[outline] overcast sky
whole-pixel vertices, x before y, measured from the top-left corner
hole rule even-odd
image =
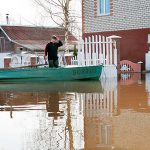
[[[44,13],[41,14],[42,11],[37,6],[34,1],[35,0],[1,0],[0,5],[0,24],[6,24],[6,14],[9,14],[10,22],[11,24],[16,25],[42,25],[40,26],[46,25],[51,26],[55,26],[55,24],[51,22],[48,18],[44,17],[41,16],[44,15]],[[78,11],[78,13],[81,12],[80,0],[73,0],[74,2],[74,4],[72,6],[74,9]]]

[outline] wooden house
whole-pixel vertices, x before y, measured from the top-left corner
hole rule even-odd
[[[0,26],[0,68],[6,67],[10,67],[10,64],[14,64],[15,62],[15,66],[21,65],[25,65],[24,63],[22,64],[22,51],[23,53],[26,52],[32,54],[38,55],[43,57],[44,51],[46,44],[50,42],[51,38],[52,35],[56,35],[64,44],[65,38],[65,30],[61,28],[57,28],[41,27],[17,26]],[[78,44],[77,43],[77,39],[70,33],[69,34],[69,42],[68,44],[69,50],[74,50],[74,45]],[[36,57],[34,58],[33,59],[34,60],[33,63],[32,62],[32,56],[29,60],[31,61],[27,62],[30,64],[35,64]],[[64,50],[64,46],[63,46],[59,49],[60,55]],[[20,54],[20,55],[16,57],[16,54]],[[70,59],[73,57],[72,56],[68,58]],[[12,56],[9,56],[13,54],[14,54],[12,58]]]
[[[0,52],[6,53],[7,52],[16,52],[14,51],[19,50],[28,51],[35,50],[39,52],[43,52],[47,43],[50,41],[52,35],[56,35],[57,36],[64,42],[65,36],[65,30],[61,28],[57,28],[41,27],[18,26],[0,26]],[[71,49],[77,41],[77,40],[70,32],[69,35],[69,45]]]

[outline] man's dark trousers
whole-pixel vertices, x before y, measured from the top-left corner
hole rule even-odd
[[[54,67],[58,68],[58,59],[56,60],[48,60],[49,64],[49,67]]]

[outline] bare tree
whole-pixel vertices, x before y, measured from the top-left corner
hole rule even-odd
[[[69,35],[69,31],[71,28],[73,24],[76,20],[77,16],[73,10],[72,10],[70,6],[71,6],[71,4],[72,0],[35,0],[35,1],[39,6],[43,8],[50,17],[54,23],[58,26],[63,28],[65,31],[65,49],[68,50],[68,43]]]

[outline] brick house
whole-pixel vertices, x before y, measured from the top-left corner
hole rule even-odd
[[[2,53],[9,52],[13,52],[19,49],[26,51],[36,50],[39,52],[43,52],[47,43],[49,42],[52,35],[55,35],[59,37],[60,39],[60,40],[64,41],[64,37],[65,33],[64,29],[60,28],[53,28],[43,27],[39,27],[17,26],[0,26],[0,52],[4,52]],[[69,35],[69,43],[71,49],[77,41],[77,40],[70,32]]]
[[[140,61],[145,61],[145,53],[149,50],[150,44],[150,0],[95,0],[82,0],[82,25],[83,37],[86,37],[92,35],[101,35],[108,36],[115,35],[120,36],[122,37],[120,45],[120,59],[123,60],[129,60],[136,63]]]

